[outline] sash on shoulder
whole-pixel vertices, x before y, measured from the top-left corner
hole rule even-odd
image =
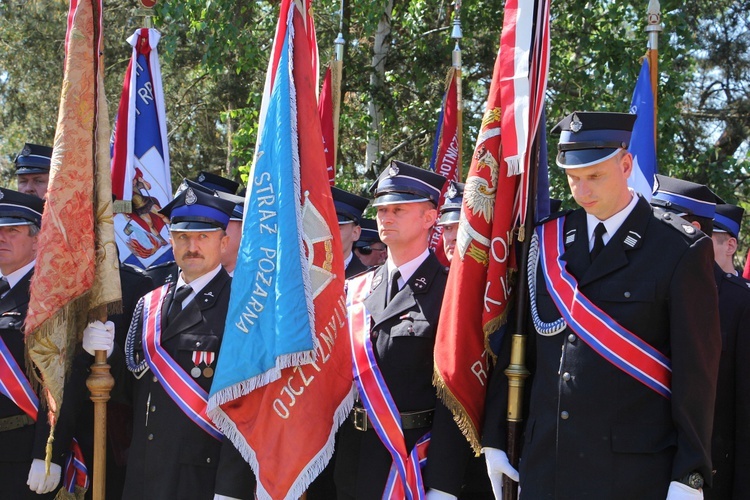
[[[169,396],[185,414],[189,418],[208,434],[218,440],[222,439],[223,435],[207,416],[206,412],[208,395],[170,355],[161,347],[162,321],[161,314],[163,302],[171,285],[167,284],[151,292],[144,297],[144,303],[142,323],[143,347],[146,360],[149,366]]]
[[[565,262],[560,259],[563,252],[563,231],[565,216],[537,227],[540,244],[540,259],[544,272],[545,281],[553,301],[570,328],[588,345],[601,356],[624,372],[666,398],[671,398],[671,362],[667,357],[637,336],[620,325],[579,291],[576,278],[568,272]]]
[[[426,463],[426,456],[430,438],[429,432],[421,438],[411,451],[407,450],[399,413],[376,362],[370,337],[370,315],[363,302],[371,286],[373,272],[348,280],[347,304],[353,364],[353,374],[369,421],[393,459],[383,498],[394,500],[424,500],[425,492],[421,469]]]
[[[39,400],[24,372],[18,364],[4,341],[0,337],[0,392],[7,397],[31,418],[36,422],[39,406]]]

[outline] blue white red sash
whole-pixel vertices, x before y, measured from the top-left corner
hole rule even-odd
[[[364,298],[370,290],[373,272],[348,280],[347,303],[353,365],[353,374],[369,422],[392,457],[393,461],[383,495],[383,499],[402,500],[424,500],[425,492],[421,469],[426,463],[426,455],[429,442],[429,433],[422,437],[410,452],[406,448],[405,438],[401,426],[401,417],[376,362],[370,337],[370,315],[363,303]]]
[[[537,229],[540,243],[541,261],[548,290],[557,308],[571,329],[590,347],[608,361],[623,371],[659,394],[667,398],[671,398],[671,362],[666,356],[620,325],[616,321],[595,305],[579,291],[577,280],[567,270],[565,264],[560,258],[563,252],[563,231],[565,216],[542,225]]]
[[[76,439],[74,438],[71,444],[71,448],[66,460],[64,469],[63,486],[69,493],[75,493],[76,487],[84,491],[88,489],[90,482],[87,468],[85,464],[82,452]]]
[[[7,397],[30,417],[35,421],[37,420],[39,401],[22,369],[18,364],[4,341],[0,337],[0,392]]]
[[[183,412],[197,425],[211,436],[218,440],[222,439],[223,435],[208,417],[206,413],[208,393],[201,388],[188,374],[161,346],[162,322],[161,314],[163,303],[170,286],[167,284],[149,293],[143,298],[144,304],[142,322],[143,347],[146,361],[153,372],[167,393]]]

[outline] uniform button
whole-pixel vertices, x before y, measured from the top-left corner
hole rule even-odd
[[[625,298],[629,298],[631,297],[631,293],[629,291],[625,291],[627,292],[624,292],[624,296]]]
[[[151,441],[154,439],[154,435],[153,434],[149,434],[147,438],[150,442]]]
[[[152,413],[156,411],[156,406],[154,405],[153,404],[150,408],[150,410]]]
[[[570,373],[566,372],[562,375],[564,381],[570,381],[571,377]]]
[[[201,342],[200,341],[196,341],[195,343],[196,347],[200,346],[201,344]]]
[[[569,417],[569,413],[566,411],[562,411],[560,415],[563,420],[567,420]]]
[[[156,376],[153,376],[152,378],[152,382],[156,383],[157,381],[158,383],[158,380]]]
[[[211,459],[209,456],[206,460],[206,462],[210,464],[211,463]]]
[[[569,334],[568,339],[569,342],[571,343],[575,342],[577,338],[575,334]]]
[[[730,273],[727,273],[726,276],[727,278],[731,278],[735,276],[734,275]]]

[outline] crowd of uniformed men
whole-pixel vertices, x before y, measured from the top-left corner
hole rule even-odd
[[[540,223],[529,262],[528,368],[525,422],[519,471],[508,462],[506,417],[510,336],[504,338],[488,388],[481,457],[475,457],[432,384],[434,341],[448,270],[427,246],[433,226],[442,226],[446,259],[454,258],[464,184],[450,183],[442,207],[437,205],[446,180],[435,173],[397,161],[391,162],[371,188],[373,200],[331,187],[341,235],[347,278],[368,279],[368,293],[360,298],[371,318],[360,349],[369,345],[386,391],[401,414],[401,438],[410,450],[431,436],[420,478],[428,500],[501,498],[503,474],[519,482],[522,499],[750,499],[750,287],[733,266],[744,209],[724,202],[707,187],[657,174],[651,202],[627,187],[634,161],[627,149],[635,116],[629,114],[574,112],[552,129],[559,134],[557,165],[564,169],[577,210],[556,211]],[[183,182],[174,199],[159,212],[169,219],[174,261],[145,270],[121,265],[124,313],[87,327],[65,390],[49,475],[43,462],[49,426],[23,409],[10,380],[14,372],[29,375],[21,329],[26,313],[50,165],[51,148],[27,143],[15,160],[18,190],[0,189],[0,333],[5,361],[0,368],[0,498],[53,498],[64,485],[66,460],[74,436],[85,458],[92,458],[92,409],[84,383],[95,349],[108,350],[116,385],[109,407],[107,498],[210,499],[253,498],[254,478],[250,468],[227,438],[215,439],[183,411],[146,360],[160,358],[176,374],[209,390],[221,342],[241,232],[244,199],[236,182],[208,173]],[[350,417],[337,433],[334,458],[307,491],[307,499],[382,498],[394,460],[372,425],[375,410],[358,398]],[[157,308],[162,309],[161,324],[142,322]],[[375,220],[362,217],[370,203],[376,210]]]

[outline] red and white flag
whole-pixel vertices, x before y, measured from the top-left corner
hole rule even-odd
[[[144,268],[172,258],[166,218],[158,213],[172,198],[164,96],[157,47],[161,35],[156,29],[140,28],[127,40],[133,48],[132,56],[126,72],[114,131],[112,137],[112,161],[111,166],[115,216],[115,232],[121,261]]]

